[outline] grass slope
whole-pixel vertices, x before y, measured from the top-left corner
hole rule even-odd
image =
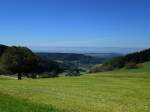
[[[42,103],[42,105],[30,103],[26,101],[18,99],[8,95],[0,94],[0,112],[59,112],[58,110],[54,109],[50,106],[44,105]]]
[[[30,79],[18,81],[18,80],[6,78],[0,78],[0,93],[9,95],[21,100],[21,102],[25,100],[36,104],[36,103],[40,104],[49,105],[64,111],[67,112],[149,112],[150,108],[150,72],[149,67],[150,69],[150,63],[145,63],[141,68],[133,70],[121,70],[110,72],[99,73],[93,74],[89,74],[78,77],[63,77],[47,79],[42,79],[32,80]],[[6,101],[0,99],[0,104]],[[8,105],[4,103],[4,107],[9,107]],[[1,111],[4,112],[13,112],[11,111]],[[43,110],[42,112],[47,112],[47,110]],[[21,106],[22,110],[27,108],[24,108]],[[14,99],[12,101],[16,102]],[[31,107],[35,107],[31,105]],[[2,109],[1,105],[0,109]],[[29,104],[25,103],[27,105]],[[40,111],[35,111],[38,112]]]
[[[137,69],[131,69],[130,72],[141,73],[150,73],[150,62],[145,62],[147,63],[139,64],[139,68]]]

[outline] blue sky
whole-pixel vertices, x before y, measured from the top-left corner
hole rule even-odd
[[[136,47],[134,48],[150,47],[150,0],[0,0],[0,43],[10,45],[18,45],[40,47],[62,46],[63,47],[69,46],[74,47]]]

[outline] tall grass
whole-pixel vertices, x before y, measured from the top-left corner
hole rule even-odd
[[[58,110],[53,108],[50,106],[41,104],[31,103],[27,101],[18,99],[14,97],[8,95],[0,94],[0,112],[61,112],[59,111]]]

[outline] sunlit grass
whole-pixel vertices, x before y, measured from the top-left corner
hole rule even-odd
[[[150,67],[148,64],[142,68],[135,70],[122,70],[110,72],[91,74],[83,75],[79,77],[64,77],[45,79],[37,79],[33,80],[31,79],[27,79],[19,81],[14,79],[10,79],[0,78],[0,93],[7,94],[14,97],[18,99],[25,100],[34,104],[42,104],[52,106],[55,108],[68,112],[149,112],[150,108],[150,72],[145,67]],[[3,100],[0,100],[0,104],[4,102]],[[47,112],[45,109],[41,112]],[[5,111],[8,112],[13,112],[11,111]],[[40,111],[35,111],[38,112]]]
[[[50,106],[45,105],[41,104],[31,103],[25,100],[21,100],[19,99],[8,95],[0,94],[0,112],[61,112],[55,109]]]

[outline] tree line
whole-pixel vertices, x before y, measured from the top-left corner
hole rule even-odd
[[[31,50],[26,47],[21,47],[11,46],[11,47],[3,45],[0,45],[0,74],[8,74],[10,75],[17,74],[19,80],[21,80],[22,76],[25,76],[35,78],[37,74],[46,73],[50,76],[57,76],[58,73],[62,71],[61,70],[58,63],[54,61],[45,59],[42,58],[33,53]]]
[[[137,66],[137,64],[142,63],[149,61],[150,61],[150,49],[148,49],[138,52],[131,53],[124,56],[121,56],[113,58],[107,61],[100,66],[93,67],[90,71],[91,72],[97,72],[106,71],[110,71],[115,69],[119,69],[124,67],[129,68],[136,68]]]

